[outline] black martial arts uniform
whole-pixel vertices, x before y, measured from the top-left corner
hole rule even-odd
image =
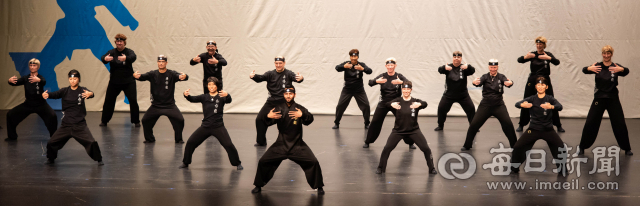
[[[344,72],[344,78],[345,82],[339,100],[338,104],[336,108],[336,117],[334,123],[339,126],[342,117],[352,98],[354,96],[360,110],[362,111],[364,120],[365,126],[369,125],[370,107],[366,93],[364,89],[364,86],[362,78],[365,73],[371,75],[372,71],[364,62],[359,62],[355,65],[350,69],[345,68],[344,65],[352,61],[345,61],[345,62],[336,66],[335,69],[339,72]],[[355,69],[356,65],[361,65],[364,69],[363,71],[359,71]]]
[[[227,152],[231,163],[233,166],[237,166],[241,164],[238,153],[231,140],[223,121],[223,112],[225,104],[231,103],[232,99],[229,94],[225,97],[220,97],[219,93],[213,97],[208,93],[197,96],[184,96],[187,100],[193,103],[202,103],[204,117],[201,125],[189,138],[186,145],[184,154],[183,163],[188,166],[192,161],[192,156],[196,148],[211,136],[216,137]]]
[[[133,72],[132,64],[136,61],[137,57],[134,51],[128,48],[124,48],[122,51],[118,51],[116,47],[101,57],[103,64],[109,63],[110,67],[110,77],[105,97],[102,114],[102,123],[106,124],[112,119],[117,97],[123,90],[129,102],[131,119],[131,123],[136,124],[140,123],[139,114],[139,107],[137,101],[136,82],[133,76],[134,70]],[[105,61],[105,57],[110,54],[113,58],[113,60],[109,62]],[[117,59],[118,57],[124,54],[127,59],[123,62]]]
[[[564,107],[552,96],[546,93],[543,98],[539,98],[537,94],[535,94],[520,101],[515,104],[516,107],[522,109],[521,105],[525,100],[533,105],[529,109],[531,117],[531,123],[529,127],[517,141],[513,147],[511,163],[518,163],[518,168],[512,165],[514,172],[517,172],[520,164],[526,161],[526,152],[532,149],[536,141],[541,139],[547,142],[547,143],[554,159],[558,159],[559,149],[560,148],[564,147],[564,143],[553,128],[553,121],[554,111],[561,111]],[[541,104],[547,103],[547,102],[554,106],[553,110],[540,107]]]
[[[269,121],[277,125],[279,131],[277,139],[268,149],[260,159],[258,163],[257,171],[254,182],[254,186],[261,187],[266,185],[273,176],[275,172],[283,160],[289,159],[301,166],[305,173],[308,184],[314,189],[320,188],[324,186],[320,164],[311,150],[303,140],[303,129],[302,125],[308,125],[312,123],[314,119],[312,114],[304,107],[293,102],[289,106],[286,102],[276,105],[274,112],[280,111],[282,115],[280,119],[269,119]],[[299,118],[293,119],[288,115],[289,111],[296,111],[296,109],[300,110],[304,114]],[[267,118],[267,113],[263,118]]]
[[[100,149],[87,126],[85,118],[86,114],[85,100],[82,96],[84,90],[91,91],[84,87],[79,87],[75,90],[71,89],[71,87],[65,87],[57,91],[49,93],[49,98],[54,99],[62,99],[62,105],[63,115],[60,128],[56,131],[47,144],[47,158],[54,161],[57,157],[58,150],[62,149],[69,139],[73,138],[74,139],[84,146],[87,153],[93,160],[100,162],[102,159]],[[87,98],[93,98],[93,95]]]
[[[435,170],[431,151],[424,136],[421,131],[418,124],[418,111],[427,107],[427,102],[412,97],[410,100],[406,100],[402,97],[397,98],[388,102],[385,106],[391,110],[397,110],[390,105],[393,103],[398,102],[401,108],[395,112],[395,118],[396,116],[394,127],[381,154],[380,161],[378,168],[384,173],[387,165],[387,161],[392,150],[396,147],[400,140],[408,138],[412,140],[424,154],[430,171]],[[421,103],[421,106],[415,109],[409,107],[416,102]]]
[[[583,68],[583,73],[588,74],[595,74],[595,80],[594,99],[591,105],[583,130],[580,145],[580,150],[583,151],[593,145],[598,134],[604,111],[607,110],[608,112],[614,135],[621,149],[627,151],[631,150],[628,132],[623,111],[618,94],[619,92],[617,88],[619,76],[625,76],[629,74],[629,69],[619,64],[616,65],[624,68],[624,71],[612,74],[609,70],[609,66],[605,66],[602,62],[598,62],[595,66],[601,66],[601,71],[597,74],[588,70],[588,66]],[[611,66],[615,66],[613,62]]]
[[[21,104],[15,107],[8,112],[6,117],[7,119],[7,132],[8,140],[15,140],[18,136],[16,130],[18,124],[31,114],[34,113],[38,114],[44,122],[48,130],[51,137],[57,130],[57,117],[54,111],[42,96],[46,82],[45,78],[38,74],[37,77],[40,78],[40,82],[29,83],[29,75],[25,75],[18,79],[15,84],[9,83],[9,85],[16,86],[24,85],[25,101]]]
[[[535,54],[535,57],[528,59],[524,59],[524,56],[519,57],[517,61],[520,63],[530,62],[530,72],[526,86],[525,84],[524,98],[537,94],[537,91],[535,85],[537,84],[536,79],[541,76],[546,78],[547,80],[546,84],[548,87],[545,94],[553,96],[554,95],[553,86],[550,77],[550,65],[552,64],[558,66],[560,62],[552,53],[545,51],[545,52],[552,60],[544,60],[537,58],[541,55],[536,51],[532,51],[531,53]],[[523,108],[520,113],[520,117],[519,126],[522,127],[526,126],[530,121],[529,109]],[[553,111],[553,124],[561,129],[561,123],[557,109]]]
[[[438,128],[443,129],[448,113],[454,103],[458,102],[468,117],[469,124],[472,121],[475,114],[475,107],[468,93],[467,84],[467,77],[475,73],[475,68],[468,64],[467,69],[463,70],[459,67],[463,65],[462,64],[456,67],[452,64],[447,64],[438,68],[438,73],[446,75],[445,90],[438,106],[437,117],[438,115]],[[453,68],[449,71],[446,70],[445,66],[449,66]]]
[[[217,85],[219,91],[223,89],[222,71],[222,67],[227,65],[227,61],[225,60],[223,56],[216,51],[213,56],[209,55],[208,52],[203,53],[198,55],[201,59],[200,63],[202,63],[204,73],[203,84],[203,93],[209,93],[208,87],[208,83],[207,79],[212,76],[217,78],[219,81],[219,85]],[[216,58],[219,62],[216,64],[208,64],[208,60],[212,58]],[[199,64],[191,58],[190,65],[193,66]]]
[[[270,110],[282,103],[286,102],[284,98],[284,91],[285,85],[290,85],[294,82],[300,83],[304,81],[304,79],[300,81],[296,81],[296,74],[290,70],[286,69],[279,73],[275,69],[265,73],[262,75],[255,74],[253,80],[258,83],[265,81],[267,82],[267,89],[269,93],[269,97],[259,112],[257,116],[255,121],[257,134],[256,141],[258,145],[266,146],[267,142],[266,138],[266,134],[268,127],[274,124],[269,121],[266,117]]]
[[[178,108],[175,104],[174,94],[175,90],[175,83],[179,81],[184,81],[188,80],[188,74],[184,80],[179,80],[180,73],[176,71],[167,69],[165,73],[160,73],[159,70],[153,70],[141,75],[138,79],[140,81],[149,81],[151,90],[151,102],[152,104],[143,116],[142,121],[145,139],[148,142],[155,142],[156,140],[153,134],[153,128],[160,116],[164,115],[168,117],[173,127],[175,135],[175,142],[177,143],[182,141],[182,133],[184,126],[184,120],[183,116]]]
[[[496,117],[499,121],[502,127],[503,132],[508,138],[510,147],[513,147],[517,139],[513,125],[503,100],[504,86],[505,88],[504,82],[508,80],[506,76],[499,73],[494,77],[487,73],[480,77],[480,84],[474,86],[479,87],[483,86],[483,98],[469,127],[467,134],[466,140],[463,147],[466,149],[472,148],[475,136],[482,125],[492,116]],[[508,87],[514,86],[512,85]]]
[[[402,92],[401,91],[400,85],[395,85],[390,82],[393,80],[399,79],[403,81],[403,82],[410,81],[401,74],[397,72],[392,76],[389,76],[387,72],[384,72],[373,79],[369,80],[369,86],[380,85],[380,100],[377,106],[372,119],[371,124],[367,132],[367,136],[365,140],[365,144],[374,143],[377,139],[379,137],[384,120],[388,112],[392,112],[395,116],[396,110],[391,108],[387,107],[387,103],[401,96]],[[384,84],[380,84],[376,83],[377,78],[378,79],[382,77],[387,80]],[[404,138],[404,143],[411,145],[414,143],[410,138]]]

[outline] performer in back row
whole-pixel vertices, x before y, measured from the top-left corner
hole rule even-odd
[[[16,130],[18,124],[31,114],[36,112],[44,122],[49,132],[50,137],[57,131],[57,117],[54,111],[43,97],[42,95],[46,81],[44,77],[38,73],[40,66],[40,61],[34,58],[28,62],[30,73],[19,78],[15,76],[9,78],[8,83],[12,86],[17,86],[24,85],[25,101],[21,104],[8,111],[6,118],[7,126],[7,137],[4,141],[16,141],[18,136]]]
[[[466,115],[470,124],[475,114],[475,107],[469,95],[467,87],[467,77],[475,73],[475,68],[468,64],[462,64],[462,53],[456,50],[453,54],[453,60],[451,64],[446,64],[438,68],[438,73],[446,75],[445,86],[445,90],[438,106],[437,117],[438,115],[438,126],[433,130],[438,131],[443,130],[447,115],[454,103],[458,102],[466,114]]]
[[[100,126],[107,126],[113,115],[117,96],[123,91],[129,102],[131,119],[131,123],[136,127],[140,127],[139,108],[137,101],[137,93],[136,82],[132,76],[134,71],[132,65],[136,61],[137,57],[134,51],[129,48],[125,47],[127,38],[124,34],[117,34],[115,37],[116,48],[109,50],[106,54],[101,57],[103,64],[109,64],[110,77],[105,97]]]
[[[190,65],[194,66],[199,63],[202,63],[204,73],[203,82],[203,93],[208,93],[208,78],[213,76],[217,78],[220,82],[219,90],[223,90],[222,73],[222,67],[227,65],[227,62],[222,55],[218,53],[217,44],[215,41],[208,41],[206,46],[207,52],[202,53],[190,60]]]
[[[262,75],[255,74],[255,69],[251,72],[249,77],[258,83],[265,81],[267,82],[267,89],[269,93],[269,97],[259,112],[255,120],[257,136],[255,146],[267,146],[266,134],[268,127],[276,123],[267,120],[266,116],[272,108],[286,101],[283,96],[285,88],[285,85],[290,85],[294,82],[301,83],[304,79],[302,75],[298,72],[297,74],[285,68],[285,59],[282,55],[275,57],[275,65],[276,69],[266,72]]]
[[[547,94],[552,96],[554,95],[553,86],[550,77],[550,65],[552,64],[558,66],[560,62],[551,52],[545,51],[547,44],[547,38],[540,36],[535,39],[536,50],[518,58],[518,63],[523,63],[530,62],[530,69],[531,71],[529,75],[528,80],[525,86],[524,98],[526,98],[537,93],[536,90],[536,79],[541,76],[547,79],[547,86],[549,87],[546,92]],[[525,127],[530,121],[529,109],[523,108],[520,113],[519,127],[515,130],[522,133],[524,125]],[[565,132],[561,125],[558,110],[553,110],[553,123],[557,128],[558,132]]]
[[[358,61],[359,57],[359,49],[353,49],[349,51],[350,61],[346,61],[336,66],[335,69],[339,72],[344,72],[344,78],[345,82],[336,109],[336,117],[334,122],[335,124],[332,129],[338,129],[342,117],[352,98],[355,98],[358,106],[363,114],[365,129],[368,129],[369,125],[370,109],[369,102],[364,87],[362,78],[365,73],[369,75],[372,73],[372,69],[368,67],[365,63]]]

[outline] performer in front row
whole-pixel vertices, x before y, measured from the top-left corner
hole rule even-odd
[[[369,148],[369,144],[375,142],[381,131],[384,120],[388,112],[390,111],[395,115],[396,110],[391,109],[386,106],[387,103],[396,98],[401,96],[401,91],[400,86],[405,81],[409,81],[402,74],[395,72],[396,66],[396,59],[392,57],[386,60],[386,64],[387,72],[381,74],[373,79],[369,80],[369,86],[380,85],[380,100],[377,106],[369,128],[367,134],[363,148]],[[404,142],[409,145],[409,149],[415,149],[414,142],[409,138],[403,138]]]
[[[36,112],[44,122],[48,130],[51,137],[57,130],[57,117],[54,111],[43,97],[44,86],[46,85],[46,81],[44,77],[38,73],[40,66],[40,61],[34,58],[28,62],[30,73],[19,78],[15,76],[11,77],[8,81],[9,85],[16,86],[24,85],[25,102],[11,109],[7,114],[7,137],[4,141],[15,141],[18,136],[16,130],[18,124],[31,114]]]
[[[536,79],[541,76],[546,78],[548,88],[547,93],[552,96],[554,95],[553,88],[550,77],[549,76],[551,71],[549,66],[552,64],[558,66],[560,62],[551,52],[545,51],[547,44],[547,38],[540,36],[535,39],[536,50],[518,58],[518,63],[523,63],[530,62],[530,69],[531,71],[528,78],[527,84],[525,85],[524,98],[526,98],[532,95],[536,94]],[[525,109],[521,109],[519,127],[515,130],[518,132],[522,132],[524,126],[528,125],[530,120],[529,109],[523,108]],[[556,125],[558,132],[565,132],[561,125],[558,111],[554,110],[553,121],[554,125]]]
[[[458,102],[466,114],[466,115],[470,124],[475,114],[475,107],[469,95],[467,87],[467,77],[475,73],[475,68],[468,64],[462,64],[462,53],[456,50],[453,54],[453,59],[452,64],[447,64],[438,68],[438,73],[446,75],[445,86],[445,90],[438,106],[437,117],[438,115],[438,126],[433,130],[438,131],[443,130],[447,115],[454,103]]]
[[[54,99],[61,99],[63,114],[61,125],[59,129],[55,132],[47,144],[47,160],[44,164],[54,164],[56,157],[57,159],[58,150],[62,149],[69,139],[73,138],[85,147],[87,154],[94,160],[98,162],[98,165],[103,165],[100,149],[98,143],[96,142],[87,126],[85,118],[86,114],[85,99],[94,98],[94,93],[87,88],[79,86],[81,80],[80,73],[74,69],[68,73],[70,86],[51,93],[46,91],[42,93],[43,99],[51,98]]]
[[[559,148],[565,147],[561,139],[553,128],[553,117],[556,113],[552,111],[561,111],[563,108],[561,104],[551,95],[545,93],[549,88],[547,84],[548,80],[544,77],[541,76],[535,79],[537,83],[535,85],[537,93],[520,101],[514,105],[518,108],[524,108],[529,109],[529,113],[531,118],[531,123],[529,127],[517,141],[513,147],[511,160],[512,166],[512,173],[518,173],[520,165],[525,161],[527,156],[526,153],[531,150],[537,140],[541,139],[547,142],[552,155],[554,159],[558,160]],[[563,164],[556,164],[559,166]]]
[[[222,71],[222,67],[227,65],[227,62],[222,55],[218,53],[217,44],[215,41],[208,41],[206,46],[207,52],[200,54],[192,59],[189,64],[193,66],[199,63],[202,63],[204,73],[203,82],[203,93],[208,93],[208,77],[216,77],[220,81],[219,86],[219,90],[223,90]]]
[[[624,150],[626,155],[632,155],[628,132],[623,111],[617,89],[619,77],[623,77],[629,74],[629,69],[616,63],[612,63],[612,57],[615,49],[608,45],[602,48],[602,53],[603,61],[595,63],[593,65],[583,68],[583,73],[588,74],[595,74],[595,84],[594,99],[591,105],[582,133],[579,149],[579,154],[584,154],[584,150],[592,146],[595,141],[599,131],[604,111],[607,110],[608,112],[614,135],[621,149]]]
[[[267,146],[266,134],[268,127],[272,125],[266,118],[266,116],[272,108],[285,102],[283,97],[285,85],[289,85],[293,82],[301,83],[304,79],[302,75],[298,72],[297,74],[285,68],[285,59],[282,55],[275,57],[275,65],[276,69],[266,72],[262,75],[255,74],[255,69],[250,74],[250,78],[259,83],[265,81],[267,82],[267,89],[269,93],[269,97],[259,112],[255,120],[257,136],[255,146]]]
[[[325,192],[322,188],[324,185],[320,164],[311,150],[303,140],[303,129],[302,125],[308,125],[312,123],[314,119],[312,114],[304,107],[298,104],[294,101],[296,94],[295,88],[291,85],[285,87],[284,96],[285,102],[275,105],[266,116],[272,124],[276,124],[279,132],[277,139],[269,148],[259,160],[257,171],[254,182],[255,188],[250,192],[255,193],[261,192],[261,188],[268,183],[283,160],[289,159],[301,166],[304,171],[308,183],[313,189],[317,189],[318,194],[322,196]]]
[[[338,129],[342,117],[353,96],[363,114],[365,129],[368,129],[369,125],[370,109],[369,102],[364,87],[362,78],[364,74],[371,74],[372,70],[364,63],[358,61],[359,57],[359,50],[353,48],[349,53],[350,61],[346,61],[336,66],[335,69],[339,72],[344,72],[344,78],[345,82],[336,109],[336,117],[334,122],[335,124],[332,129]]]
[[[491,116],[495,116],[499,121],[502,127],[503,132],[508,138],[510,147],[513,147],[517,139],[515,131],[506,107],[503,100],[504,87],[511,87],[514,83],[504,75],[499,73],[498,72],[498,60],[492,58],[489,62],[489,68],[490,72],[481,76],[473,81],[473,85],[477,87],[483,87],[483,98],[471,123],[467,132],[467,136],[464,145],[461,149],[463,151],[471,149],[473,145],[475,136],[480,128]]]
[[[242,170],[241,162],[237,151],[231,140],[223,121],[223,115],[224,105],[231,103],[232,99],[230,94],[222,90],[218,91],[218,86],[221,82],[215,77],[210,77],[207,79],[208,83],[208,93],[196,96],[190,96],[189,89],[184,92],[184,97],[189,101],[193,103],[201,103],[202,105],[204,117],[201,126],[193,132],[187,141],[184,154],[183,163],[179,168],[187,168],[192,161],[192,156],[196,148],[211,136],[216,137],[227,152],[232,165],[237,167],[237,170]]]
[[[396,110],[395,114],[395,124],[393,129],[382,152],[379,165],[376,172],[378,174],[385,173],[388,159],[391,152],[397,145],[401,139],[407,138],[411,138],[424,154],[426,159],[430,174],[437,174],[433,161],[432,154],[427,142],[418,125],[418,112],[427,107],[427,102],[411,97],[412,87],[412,83],[409,81],[404,81],[402,85],[402,96],[395,99],[387,103],[386,106],[390,109]]]
[[[175,143],[184,143],[182,136],[182,132],[184,128],[184,119],[182,114],[175,103],[174,95],[176,82],[189,80],[186,74],[172,70],[166,69],[167,61],[167,57],[161,54],[158,58],[158,70],[153,70],[141,75],[138,70],[132,75],[139,81],[150,81],[151,97],[151,102],[152,104],[145,113],[142,119],[145,140],[144,143],[154,143],[156,140],[153,134],[153,128],[159,118],[163,115],[168,117],[173,127],[175,135]]]

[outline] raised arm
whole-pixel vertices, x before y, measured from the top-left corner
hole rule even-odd
[[[255,75],[252,79],[257,83],[259,83],[263,81],[265,81],[269,79],[269,74],[270,76],[269,72],[267,72],[262,75],[256,74]]]
[[[229,95],[228,92],[226,97],[224,97],[224,100],[225,104],[228,104],[232,102],[232,98],[230,94]]]
[[[189,102],[194,103],[201,103],[203,98],[204,98],[204,94],[199,95],[195,96],[191,96],[191,95],[184,96],[184,93],[183,95]]]
[[[502,75],[501,78],[502,84],[508,88],[512,87],[514,85],[513,81],[509,79],[504,75]],[[508,81],[511,81],[511,85],[508,86],[504,83]]]
[[[16,86],[24,85],[26,81],[27,80],[23,77],[19,77],[13,76],[10,78],[9,77],[8,83],[9,85]],[[17,81],[14,83],[12,83],[13,80]]]
[[[553,97],[554,96],[549,96],[551,105],[555,106],[554,107],[554,110],[560,111],[564,108],[563,107],[558,100]]]
[[[383,74],[381,74],[372,79],[370,79],[368,84],[372,87],[378,84],[376,81],[378,79],[383,77]]]
[[[297,105],[296,108],[302,111],[302,116],[299,118],[303,125],[307,125],[307,126],[311,124],[314,120],[314,118],[312,114],[304,107],[300,105]]]
[[[130,64],[134,63],[137,59],[137,56],[133,50],[129,49],[128,48],[127,54],[124,55],[126,55],[126,59],[125,62],[129,64]]]
[[[227,66],[227,61],[222,55],[218,53],[216,58],[218,61],[218,63],[217,64],[221,66]]]
[[[449,72],[446,70],[446,66],[448,65],[444,64],[446,65],[443,65],[439,67],[438,68],[438,72],[441,74],[446,74]]]
[[[428,104],[427,102],[420,99],[418,99],[416,98],[414,102],[415,104],[416,102],[422,104],[417,108],[415,109],[420,110],[425,108],[429,105]]]
[[[472,65],[468,64],[467,67],[468,68],[464,70],[464,74],[467,76],[473,75],[474,74],[476,69]]]
[[[372,73],[372,69],[369,67],[364,63],[360,63],[360,65],[364,68],[363,72],[367,74],[371,74]]]
[[[515,103],[515,107],[520,109],[524,108],[522,106],[522,103],[526,102],[525,101],[529,103],[533,102],[533,100],[532,96],[528,97],[527,97],[522,100],[519,101]]]
[[[149,71],[149,72],[142,74],[141,74],[139,78],[136,79],[139,81],[147,81],[153,76],[153,72],[152,74],[153,71]]]
[[[557,66],[558,65],[560,64],[560,61],[556,58],[555,57],[552,53],[548,52],[545,53],[550,57],[551,57],[550,63]]]

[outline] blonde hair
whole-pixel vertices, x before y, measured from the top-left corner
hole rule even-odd
[[[37,64],[38,66],[39,67],[40,67],[40,63],[41,64],[39,60],[35,58],[31,58],[33,59],[29,60],[28,64]]]
[[[614,53],[614,49],[609,45],[607,45],[602,48],[602,53],[609,52],[612,54]]]
[[[540,41],[544,44],[544,48],[546,48],[547,44],[547,38],[543,37],[544,36],[540,36],[535,39],[536,44],[539,40]]]

